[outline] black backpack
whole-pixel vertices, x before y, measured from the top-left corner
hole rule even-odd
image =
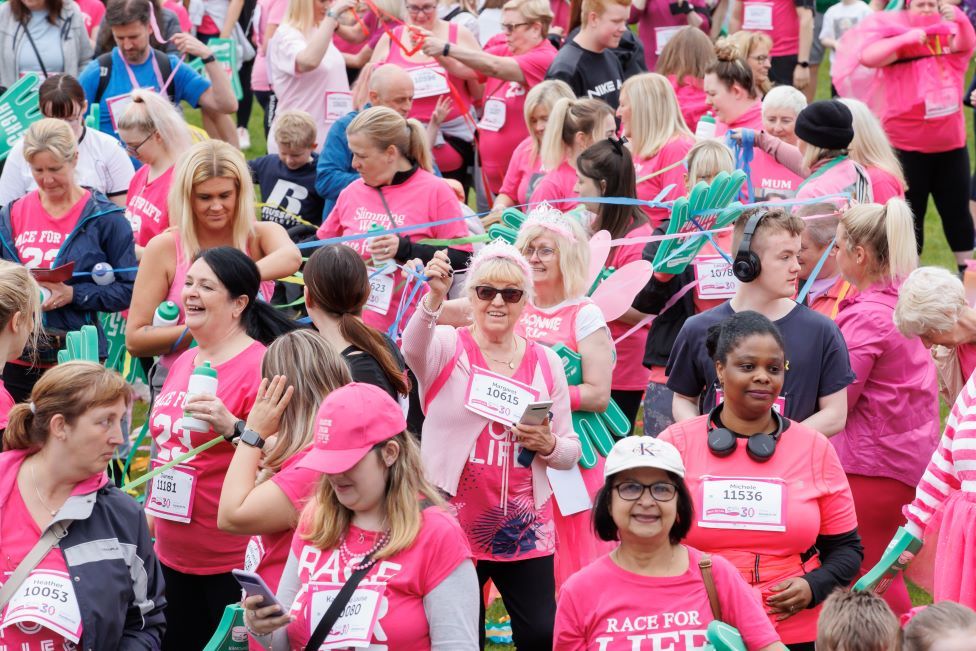
[[[111,76],[113,65],[113,50],[100,55],[97,59],[99,66],[99,82],[92,103],[95,104],[99,103],[103,97],[108,85]],[[151,47],[151,51],[156,60],[161,75],[164,82],[168,80],[172,72],[172,66],[168,55],[162,51]],[[173,83],[166,88],[166,93],[172,103],[176,104]]]

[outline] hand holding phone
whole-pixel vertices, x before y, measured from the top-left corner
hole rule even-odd
[[[550,411],[553,401],[549,400],[530,403],[526,408],[520,420],[520,424],[537,426],[542,424],[546,419],[551,417]],[[530,467],[537,452],[523,448],[519,453],[517,459],[517,463],[524,467]]]
[[[263,600],[260,607],[265,608],[273,606],[277,606],[280,614],[284,614],[285,610],[274,594],[261,577],[255,573],[237,569],[233,569],[232,574],[241,586],[247,597],[260,596]]]

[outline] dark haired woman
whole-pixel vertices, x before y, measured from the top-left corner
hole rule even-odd
[[[723,556],[736,566],[743,577],[762,593],[763,603],[781,638],[791,649],[813,651],[820,603],[837,587],[848,585],[856,575],[863,555],[851,491],[835,450],[825,436],[797,422],[786,420],[773,407],[782,390],[787,361],[781,334],[772,322],[756,312],[742,311],[709,330],[706,343],[725,399],[710,414],[672,425],[659,436],[679,449],[687,470],[688,484],[698,514],[688,534],[688,542],[698,549]]]
[[[607,139],[596,143],[582,152],[577,159],[577,178],[576,193],[583,197],[636,197],[634,164],[630,154],[619,139]],[[613,370],[611,385],[611,397],[623,411],[631,423],[635,423],[650,372],[641,364],[649,328],[645,326],[616,345],[617,360]],[[595,214],[590,230],[594,232],[601,230],[609,231],[613,239],[652,235],[652,227],[646,214],[637,206],[597,203],[585,203],[586,208]],[[641,259],[644,243],[614,246],[606,262],[607,267],[619,268],[630,262]],[[612,340],[618,338],[646,315],[634,309],[629,309],[621,318],[608,324]]]
[[[182,353],[172,364],[148,419],[157,455],[154,462],[165,463],[221,434],[229,441],[243,430],[240,419],[247,418],[262,380],[261,365],[266,345],[295,325],[265,302],[256,300],[261,279],[257,265],[244,253],[230,246],[203,250],[188,269],[181,296],[188,331],[199,346]],[[167,586],[167,621],[180,623],[169,628],[163,649],[203,649],[218,624],[225,606],[240,599],[239,587],[230,572],[239,566],[249,539],[217,530],[218,497],[235,448],[224,441],[151,480],[145,511],[155,519],[156,550],[162,564]],[[195,370],[207,363],[217,372],[217,395],[201,394],[188,397],[188,386]],[[186,429],[184,415],[210,424],[206,431]]]
[[[628,437],[616,442],[605,463],[605,483],[597,496],[593,511],[594,530],[603,540],[620,542],[612,552],[578,572],[565,583],[559,597],[555,627],[555,648],[564,651],[631,648],[637,635],[659,649],[659,641],[684,639],[683,648],[703,648],[708,623],[714,619],[700,561],[707,557],[702,551],[682,544],[695,518],[695,508],[685,478],[685,468],[677,449],[669,443],[649,437]],[[724,621],[739,630],[749,650],[783,649],[755,594],[727,560],[714,555],[710,570]]]
[[[84,23],[84,16],[79,7],[73,0],[11,0],[0,7],[0,52],[5,53],[0,59],[0,85],[5,89],[11,86],[26,73],[39,73],[44,77],[63,72],[76,77],[92,58],[93,50]]]

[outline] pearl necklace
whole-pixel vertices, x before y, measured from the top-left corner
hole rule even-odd
[[[388,531],[383,531],[377,536],[377,540],[371,548],[363,554],[355,554],[351,552],[344,541],[340,545],[340,558],[346,566],[356,571],[360,570],[368,566],[372,563],[371,556],[385,546],[389,541],[390,537]],[[351,562],[356,558],[360,558],[359,562],[355,563]]]

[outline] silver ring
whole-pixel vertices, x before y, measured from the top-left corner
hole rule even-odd
[[[385,247],[384,250],[384,254],[388,254],[390,253],[390,249],[389,247]]]

